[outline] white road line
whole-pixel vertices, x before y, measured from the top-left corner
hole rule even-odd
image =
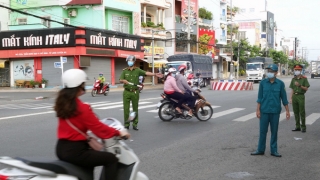
[[[124,101],[119,101],[121,102],[109,103],[101,104],[91,105],[91,107],[96,107],[109,105],[122,104],[123,102]]]
[[[95,102],[89,103],[91,102],[84,102],[91,105],[98,104],[112,102],[110,101],[105,101],[101,102]]]
[[[216,113],[213,114],[212,119],[220,117],[226,115],[236,112],[244,110],[246,108],[234,108],[227,110]]]
[[[160,97],[160,93],[158,98],[151,98],[141,99],[138,101],[147,101],[157,99],[162,99],[162,97]]]
[[[30,108],[28,109],[40,109],[49,108],[53,108],[53,105],[49,106],[44,106],[40,107]]]
[[[212,106],[214,105],[211,106],[213,109],[218,108],[222,106]]]
[[[280,121],[286,120],[286,112],[284,112],[280,114],[279,122]],[[290,117],[292,118],[294,114],[291,110],[290,113]]]
[[[154,113],[158,113],[159,109],[156,109],[147,111],[146,112]]]
[[[123,104],[119,105],[109,106],[108,107],[94,108],[97,109],[111,109],[121,107],[123,107]],[[152,102],[140,102],[139,105],[141,104],[145,104],[150,103]]]
[[[138,109],[145,109],[150,107],[154,107],[158,105],[154,104],[153,105],[139,106]],[[132,107],[130,107],[130,111],[132,111]],[[123,109],[119,109],[122,110],[123,112]]]
[[[314,113],[310,114],[310,115],[306,117],[306,125],[312,125],[316,120],[320,118],[320,113]]]
[[[20,115],[12,116],[4,117],[0,118],[0,120],[10,119],[23,117],[32,116],[46,114],[53,113],[56,111],[49,111],[45,112],[37,113],[28,114]]]
[[[256,117],[256,113],[251,113],[249,114],[248,114],[244,116],[234,119],[233,121],[243,122],[247,121]]]

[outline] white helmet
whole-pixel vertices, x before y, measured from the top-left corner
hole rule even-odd
[[[87,76],[85,72],[83,70],[79,69],[70,69],[66,71],[65,71],[62,76],[62,80],[65,87],[66,88],[74,88],[79,86],[84,82],[87,80]]]
[[[168,72],[170,73],[175,72],[176,72],[176,69],[174,68],[169,68]]]

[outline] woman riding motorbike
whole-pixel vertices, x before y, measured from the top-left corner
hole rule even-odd
[[[83,167],[92,169],[97,166],[104,166],[104,175],[107,180],[115,180],[116,176],[118,160],[114,154],[107,152],[97,151],[90,148],[87,138],[70,125],[72,124],[81,131],[85,133],[90,129],[98,138],[106,139],[117,136],[130,138],[130,134],[125,131],[119,131],[106,125],[101,123],[88,104],[83,103],[78,97],[85,93],[85,83],[87,76],[85,72],[79,69],[71,69],[66,71],[65,71],[62,77],[65,88],[60,91],[56,100],[54,108],[58,118],[58,127],[57,131],[58,141],[56,147],[56,153],[59,159]]]
[[[176,69],[174,68],[169,68],[168,73],[165,79],[164,86],[164,93],[170,98],[172,98],[178,100],[177,107],[176,106],[176,111],[181,114],[182,114],[182,112],[180,108],[183,105],[181,104],[187,100],[187,96],[185,96],[183,91],[179,89],[176,83],[176,78],[175,80],[176,73]],[[188,116],[192,116],[192,110],[190,115],[190,111],[189,110]]]

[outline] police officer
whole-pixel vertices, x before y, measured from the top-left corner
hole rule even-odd
[[[306,77],[301,74],[303,68],[301,65],[297,65],[295,66],[294,67],[294,71],[295,77],[292,79],[289,87],[292,89],[290,97],[290,103],[292,103],[295,119],[296,123],[296,127],[291,131],[300,131],[300,129],[303,133],[306,132],[306,128],[305,121],[306,117],[305,112],[305,97],[304,95],[310,86]],[[301,122],[300,124],[300,120],[301,118]]]
[[[153,73],[144,71],[139,68],[135,67],[134,64],[136,61],[136,57],[132,55],[129,55],[126,60],[128,64],[127,68],[123,69],[122,73],[120,77],[120,82],[124,84],[123,98],[124,118],[124,123],[126,128],[129,129],[130,123],[128,120],[130,111],[130,102],[132,102],[132,108],[135,113],[136,111],[136,117],[133,121],[133,125],[132,125],[134,130],[139,130],[137,126],[138,124],[138,109],[139,95],[139,91],[137,86],[135,86],[139,84],[139,76],[156,76],[161,78],[164,76],[160,73]],[[134,85],[129,84],[129,83],[133,83]]]
[[[286,117],[289,121],[290,115],[287,97],[285,89],[285,85],[284,82],[276,78],[276,75],[278,71],[278,66],[274,64],[270,64],[266,69],[268,69],[267,78],[260,82],[258,94],[256,115],[260,120],[260,131],[258,147],[256,151],[250,154],[253,155],[264,155],[265,150],[266,146],[266,137],[268,130],[269,123],[270,125],[271,132],[270,147],[271,151],[271,155],[277,157],[281,157],[277,150],[277,137],[279,121],[281,109],[281,101],[286,110]]]

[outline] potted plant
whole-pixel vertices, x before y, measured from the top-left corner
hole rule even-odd
[[[143,22],[142,21],[141,25],[144,29],[145,28],[147,27],[147,23]]]
[[[34,81],[35,83],[34,87],[36,88],[40,88],[39,87],[40,82],[36,81]]]
[[[31,88],[34,88],[36,84],[37,83],[33,80],[31,80],[30,83]]]
[[[41,81],[42,85],[41,84],[42,88],[46,88],[45,87],[47,83],[49,81],[43,78],[42,79]]]

